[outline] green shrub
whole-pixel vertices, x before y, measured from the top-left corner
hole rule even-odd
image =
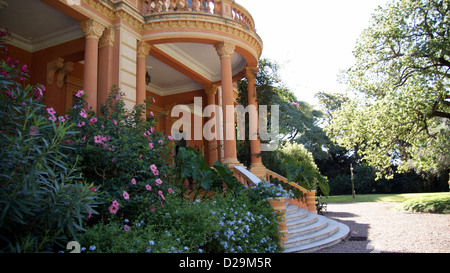
[[[264,199],[256,196],[247,188],[237,196],[229,195],[223,196],[215,195],[213,199],[209,199],[202,201],[189,202],[180,198],[176,195],[169,195],[162,209],[154,211],[150,214],[142,214],[140,218],[135,221],[128,220],[122,223],[99,224],[90,229],[82,236],[81,243],[87,250],[96,249],[91,252],[176,252],[191,253],[195,252],[212,253],[253,253],[280,252],[279,239],[279,222],[278,217]]]
[[[329,186],[327,178],[320,174],[319,170],[314,161],[312,154],[304,148],[302,144],[286,142],[286,143],[278,148],[276,152],[282,166],[284,166],[284,171],[288,180],[296,183],[308,190],[314,190],[318,187],[326,197],[329,193]]]
[[[84,110],[89,108],[85,100],[86,95],[82,90],[78,91],[75,105],[70,111],[70,119],[75,122],[81,133],[73,137],[73,155],[82,157],[83,173],[87,180],[101,187],[103,193],[102,198],[104,204],[100,211],[102,219],[93,219],[91,222],[129,219],[135,219],[142,209],[154,209],[162,206],[167,195],[172,192],[169,180],[172,169],[169,164],[171,152],[170,137],[166,136],[154,129],[156,118],[151,116],[145,119],[143,115],[143,105],[138,105],[131,110],[127,110],[122,99],[124,93],[117,87],[113,85],[106,102],[101,108],[101,114],[97,115],[92,111]]]
[[[97,194],[92,190],[94,185],[86,183],[79,169],[79,158],[75,156],[70,161],[67,153],[71,150],[70,143],[70,135],[76,135],[74,124],[63,117],[56,118],[53,108],[45,109],[42,99],[45,88],[40,85],[33,86],[29,85],[24,86],[23,82],[27,77],[27,65],[21,65],[18,61],[8,58],[0,62],[0,217],[0,252],[36,252],[53,251],[55,247],[62,246],[71,238],[76,238],[76,233],[84,230],[84,223],[88,216],[97,213],[94,209],[98,203]],[[0,43],[0,52],[4,46]]]
[[[442,196],[438,196],[422,197],[413,198],[403,202],[401,205],[397,206],[399,208],[407,211],[416,212],[436,213],[443,214],[450,214],[450,198],[447,194]]]

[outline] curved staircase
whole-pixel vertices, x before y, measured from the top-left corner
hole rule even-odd
[[[286,209],[285,220],[288,233],[288,240],[284,244],[285,248],[284,253],[302,252],[311,252],[334,245],[340,242],[348,236],[350,230],[349,227],[343,224],[294,205],[286,203]]]

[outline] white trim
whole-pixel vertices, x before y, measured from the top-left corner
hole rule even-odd
[[[11,38],[7,38],[7,43],[32,53],[40,50],[61,44],[84,36],[78,24],[74,26],[55,32],[33,39],[28,39],[13,33],[11,34]]]

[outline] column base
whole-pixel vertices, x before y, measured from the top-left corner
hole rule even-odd
[[[242,164],[235,158],[226,158],[221,162],[225,165],[229,167],[238,166],[242,166]]]
[[[264,181],[266,180],[267,173],[267,169],[266,168],[263,164],[258,162],[259,163],[252,163],[249,168],[250,173],[251,172],[259,178]]]

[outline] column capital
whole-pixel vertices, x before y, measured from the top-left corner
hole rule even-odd
[[[258,67],[246,67],[245,69],[245,73],[246,77],[248,80],[253,79],[255,79],[258,71]]]
[[[215,48],[220,58],[230,58],[233,54],[236,46],[233,44],[225,42],[221,42],[219,43],[214,45]]]
[[[107,47],[111,47],[114,45],[115,35],[115,30],[112,28],[106,28],[103,33],[99,41],[99,48]]]
[[[144,41],[138,40],[137,43],[137,54],[138,58],[144,58],[148,56],[151,49],[151,45]]]
[[[218,87],[217,85],[213,84],[209,84],[204,86],[205,94],[206,92],[207,96],[213,96],[217,93]]]
[[[83,21],[79,23],[79,24],[84,36],[88,39],[94,39],[99,40],[102,35],[105,28],[106,27],[93,19],[88,19],[90,20]]]

